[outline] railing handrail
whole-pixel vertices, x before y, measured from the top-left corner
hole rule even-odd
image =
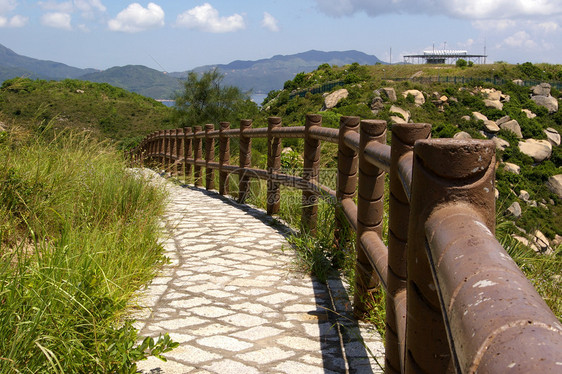
[[[562,326],[493,235],[495,210],[493,189],[495,149],[491,141],[429,140],[430,126],[426,124],[397,124],[392,127],[392,146],[386,145],[386,122],[348,117],[341,117],[340,129],[322,128],[320,115],[307,115],[305,126],[282,127],[281,118],[269,117],[268,127],[251,128],[252,120],[243,120],[239,129],[230,129],[230,123],[222,122],[219,131],[210,125],[156,132],[147,136],[132,153],[141,162],[148,159],[157,161],[173,174],[190,175],[193,167],[195,185],[202,186],[204,168],[207,189],[214,188],[213,170],[219,170],[220,194],[228,193],[228,177],[233,174],[239,174],[238,201],[243,202],[248,194],[249,177],[267,180],[267,212],[274,215],[279,209],[279,184],[285,184],[303,190],[303,228],[315,233],[317,198],[336,199],[337,217],[343,217],[357,234],[357,276],[354,306],[357,316],[365,313],[365,296],[380,284],[387,292],[386,372],[492,372],[555,372],[561,368],[557,355],[562,351]],[[281,138],[302,138],[305,142],[303,177],[285,174],[280,170]],[[318,182],[320,147],[321,140],[338,144],[338,167],[336,192]],[[267,170],[250,167],[251,138],[266,138],[268,142]],[[385,246],[382,240],[384,173],[390,173],[389,245]],[[239,165],[229,165],[231,137],[240,138]],[[496,270],[495,278],[482,277],[482,268]],[[219,142],[219,162],[214,159],[215,139]],[[337,240],[342,223],[337,221],[335,236]],[[486,264],[474,263],[474,258],[486,258]],[[537,343],[530,348],[525,340]],[[204,159],[202,150],[204,141],[206,150]]]

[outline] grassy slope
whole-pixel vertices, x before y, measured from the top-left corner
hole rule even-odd
[[[125,171],[125,161],[117,151],[106,143],[100,143],[83,134],[62,134],[55,132],[39,135],[13,127],[1,133],[0,154],[3,162],[0,168],[0,211],[3,218],[0,224],[0,373],[27,372],[86,372],[90,373],[135,372],[134,361],[145,355],[144,348],[136,349],[137,331],[121,318],[130,297],[139,287],[150,280],[163,257],[159,242],[160,231],[157,219],[163,208],[164,193]],[[166,345],[157,344],[157,351]]]
[[[4,82],[0,90],[0,119],[24,126],[43,126],[51,121],[56,128],[71,128],[90,131],[96,136],[103,138],[108,138],[126,144],[134,141],[155,130],[170,127],[169,121],[171,109],[156,101],[103,83],[94,83],[75,80],[53,81],[34,81],[27,79],[18,78]]]

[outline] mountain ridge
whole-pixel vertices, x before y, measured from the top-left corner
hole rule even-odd
[[[157,99],[166,99],[173,98],[177,91],[181,89],[181,80],[187,77],[190,71],[201,73],[217,68],[224,75],[223,84],[237,87],[246,92],[261,93],[265,94],[273,90],[281,89],[286,81],[293,79],[295,75],[301,72],[311,72],[324,63],[341,66],[356,62],[362,65],[372,65],[383,62],[375,56],[354,50],[342,51],[324,51],[314,50],[288,55],[279,54],[272,57],[255,60],[235,60],[227,64],[219,64],[200,66],[188,71],[167,73],[141,65],[116,66],[102,71],[91,68],[83,69],[52,61],[42,60],[20,55],[8,48],[0,44],[0,82],[9,79],[23,76],[35,79],[60,80],[68,78],[86,80],[99,83],[107,83],[146,96]]]

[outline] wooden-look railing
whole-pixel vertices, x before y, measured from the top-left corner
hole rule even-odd
[[[495,147],[492,141],[479,140],[429,139],[431,126],[427,124],[393,124],[391,146],[386,145],[387,123],[379,120],[361,120],[357,117],[342,117],[339,129],[323,128],[321,115],[307,115],[305,126],[283,128],[279,117],[269,118],[267,128],[252,128],[252,120],[242,120],[239,129],[230,129],[230,123],[221,123],[218,130],[211,126],[159,131],[146,137],[132,155],[139,162],[156,161],[175,174],[193,175],[196,187],[202,185],[204,167],[206,188],[215,189],[213,171],[219,171],[219,193],[228,194],[228,179],[236,173],[239,179],[237,195],[241,203],[248,197],[250,176],[267,180],[267,214],[276,214],[279,209],[280,183],[302,189],[303,198],[302,225],[313,234],[316,229],[318,196],[335,199],[340,217],[345,217],[357,236],[357,278],[354,311],[358,317],[365,313],[367,294],[380,285],[386,289],[386,373],[562,373],[562,326],[494,236],[495,214],[494,177]],[[280,172],[282,138],[304,138],[304,167],[302,177],[285,175]],[[337,187],[335,191],[318,183],[321,141],[338,143]],[[267,170],[251,168],[251,138],[267,138],[268,146]],[[382,241],[383,204],[385,172],[389,174],[388,248]],[[230,166],[230,140],[233,136],[239,139],[239,164]],[[214,160],[217,139],[219,147],[219,161]],[[205,141],[205,159],[201,156]]]

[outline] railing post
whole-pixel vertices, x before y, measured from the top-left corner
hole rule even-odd
[[[402,372],[405,358],[406,290],[407,266],[406,261],[406,248],[408,237],[408,225],[410,214],[409,198],[405,192],[399,172],[399,162],[405,155],[413,150],[413,146],[416,140],[429,138],[431,131],[431,124],[396,124],[392,126],[391,153],[391,164],[389,176],[389,219],[388,242],[388,263],[387,278],[388,290],[386,298],[385,366],[385,374]]]
[[[175,158],[178,152],[178,148],[177,139],[178,129],[174,129],[170,130],[170,163],[171,161],[170,174],[172,176],[176,176],[177,174],[177,158]]]
[[[315,126],[322,126],[322,116],[318,114],[307,114],[305,124],[303,175],[303,179],[310,182],[318,183],[319,179],[319,163],[321,147],[321,141],[310,138],[310,129]],[[302,211],[301,224],[303,229],[313,235],[316,235],[317,224],[318,196],[316,192],[311,190],[303,190],[302,195]]]
[[[160,130],[159,132],[158,130],[158,160],[160,165],[158,166],[162,169],[166,168],[165,167],[165,132],[164,130]]]
[[[456,371],[458,364],[453,358],[448,342],[448,338],[436,284],[433,278],[428,256],[425,223],[436,207],[457,202],[469,203],[479,214],[490,231],[494,233],[495,219],[494,175],[495,151],[493,142],[487,141],[440,139],[418,141],[414,148],[414,163],[412,183],[411,211],[409,225],[407,283],[408,289],[406,351],[407,349],[406,373],[447,373]]]
[[[170,131],[169,129],[164,131],[164,167],[165,173],[171,172],[170,171],[170,158],[171,154],[170,147],[171,146],[170,137],[171,129]]]
[[[228,190],[228,172],[224,171],[223,168],[225,165],[229,165],[230,159],[230,139],[224,135],[224,131],[229,130],[230,128],[230,122],[221,122],[219,129],[219,193],[222,195],[227,195],[229,191]]]
[[[193,150],[194,166],[194,186],[198,187],[202,186],[202,179],[201,166],[196,163],[202,159],[202,138],[196,137],[202,130],[202,126],[194,126]]]
[[[275,173],[279,172],[281,165],[281,139],[272,135],[272,130],[282,126],[282,121],[280,117],[268,117],[268,147],[267,170],[268,174],[270,177]],[[280,206],[280,184],[268,178],[267,183],[267,214],[272,215],[278,213]]]
[[[344,138],[346,133],[351,132],[358,132],[359,129],[360,117],[350,116],[341,116],[340,123],[338,149],[338,162],[337,183],[336,198],[337,198],[335,227],[334,238],[337,245],[341,244],[345,222],[344,213],[342,207],[344,200],[353,198],[356,194],[358,163],[357,153],[345,144]]]
[[[178,129],[177,138],[177,147],[176,151],[177,151],[176,155],[177,159],[177,174],[178,178],[185,175],[185,160],[184,162],[180,162],[183,158],[184,155],[185,139],[183,127]]]
[[[184,146],[183,150],[184,154],[183,153],[184,161],[184,182],[187,183],[192,180],[192,165],[187,160],[192,158],[192,151],[193,137],[192,139],[193,129],[190,127],[184,127]]]
[[[363,317],[367,312],[369,296],[379,285],[378,277],[369,260],[361,243],[361,237],[364,232],[371,231],[376,232],[382,239],[382,227],[384,211],[384,196],[385,172],[367,161],[363,153],[366,146],[372,142],[386,143],[386,133],[387,125],[386,121],[376,120],[364,120],[360,122],[359,178],[358,185],[356,251],[357,258],[356,267],[356,283],[354,299],[354,314],[359,317]]]
[[[214,124],[205,124],[205,152],[206,174],[206,189],[210,190],[215,188],[214,175],[214,170],[209,167],[209,163],[214,161],[215,155],[215,145],[214,138],[210,138],[208,135],[209,132],[214,130]]]
[[[246,119],[240,121],[239,155],[239,186],[238,199],[237,199],[239,203],[244,203],[249,193],[250,183],[249,185],[250,180],[249,173],[245,172],[244,168],[249,168],[251,165],[251,138],[245,136],[244,132],[252,127],[252,120]]]

